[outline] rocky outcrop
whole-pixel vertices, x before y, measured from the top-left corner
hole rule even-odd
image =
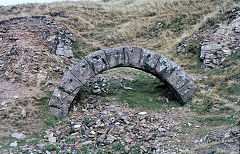
[[[121,47],[119,48],[114,48],[103,50],[98,51],[91,54],[87,56],[83,59],[68,72],[64,76],[58,86],[54,91],[49,103],[51,110],[55,117],[59,118],[63,118],[68,115],[68,111],[73,100],[76,95],[80,89],[88,80],[90,78],[104,71],[117,67],[130,67],[139,69],[152,74],[164,82],[175,95],[180,102],[184,104],[192,98],[197,87],[190,77],[186,73],[182,68],[172,61],[157,53],[144,49],[136,47]]]
[[[200,57],[203,61],[203,66],[206,68],[218,68],[218,65],[226,59],[226,57],[237,51],[240,47],[240,9],[238,10],[231,10],[233,11],[235,15],[233,16],[231,20],[227,20],[223,23],[220,24],[218,29],[213,33],[207,36],[204,40],[201,47],[201,55]]]

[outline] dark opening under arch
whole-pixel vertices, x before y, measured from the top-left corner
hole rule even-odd
[[[63,118],[67,116],[71,104],[74,98],[77,94],[80,89],[88,80],[90,78],[102,72],[113,68],[120,67],[130,67],[138,69],[151,74],[155,76],[167,85],[168,87],[174,94],[180,103],[184,104],[192,98],[197,87],[193,81],[186,73],[182,68],[172,61],[157,53],[152,51],[137,47],[121,47],[117,48],[111,48],[103,50],[97,51],[87,56],[83,59],[68,72],[65,74],[55,90],[49,102],[50,109],[54,116],[58,118]]]

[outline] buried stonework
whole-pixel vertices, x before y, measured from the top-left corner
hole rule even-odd
[[[154,75],[168,86],[170,90],[174,93],[178,100],[183,104],[190,100],[193,96],[197,86],[181,67],[172,61],[157,53],[144,49],[136,47],[120,47],[118,48],[113,48],[97,51],[87,56],[83,59],[68,72],[64,75],[62,80],[54,91],[49,103],[51,111],[55,117],[59,118],[63,118],[67,116],[71,104],[74,98],[77,94],[81,87],[92,77],[102,72],[113,68],[120,67],[130,67],[138,69]]]

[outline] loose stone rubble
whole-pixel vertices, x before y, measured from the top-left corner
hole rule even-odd
[[[231,10],[236,12],[234,13],[236,14],[230,22],[229,21],[225,21],[224,23],[219,24],[219,28],[213,33],[206,37],[205,38],[202,44],[201,49],[201,54],[200,58],[203,60],[203,64],[205,68],[217,68],[219,64],[225,60],[227,56],[228,56],[240,49],[240,9],[238,10]]]
[[[63,153],[73,153],[84,152],[87,148],[86,152],[95,153],[118,144],[124,145],[124,149],[118,152],[135,153],[135,148],[139,149],[138,153],[179,153],[183,152],[196,153],[196,151],[190,151],[195,148],[190,141],[182,140],[183,135],[187,136],[191,136],[191,132],[187,133],[188,134],[183,133],[183,126],[181,122],[177,120],[175,116],[179,116],[179,113],[174,113],[177,111],[166,110],[159,113],[134,109],[115,102],[113,98],[107,99],[101,96],[88,94],[87,96],[78,96],[74,105],[74,109],[64,121],[59,121],[56,127],[47,130],[42,140],[35,146],[29,145],[19,146],[19,150],[24,153],[36,152],[45,153],[44,149],[49,149],[52,153],[56,152]],[[239,150],[239,143],[235,141],[239,136],[239,128],[232,128],[222,131],[216,130],[202,138],[198,138],[194,142],[197,144],[207,144],[209,143],[224,142],[218,145],[219,149],[224,149],[229,152],[233,152]],[[186,123],[186,125],[196,131],[200,126],[195,125],[195,129],[192,123]],[[114,153],[119,150],[110,149],[109,153]],[[206,153],[210,151],[205,149],[201,151],[201,147],[199,153],[204,152]],[[15,141],[12,145],[13,146],[17,145]],[[56,148],[46,148],[52,146]],[[181,142],[187,142],[182,145]],[[190,146],[186,143],[191,143]]]
[[[196,41],[200,36],[204,38],[201,42],[200,47],[201,45],[200,58],[203,62],[203,67],[207,69],[209,69],[218,68],[220,63],[224,61],[228,56],[240,50],[240,45],[240,9],[239,7],[234,9],[229,12],[221,19],[224,21],[217,25],[207,28],[202,28],[195,32],[189,37],[188,37],[182,41],[179,45],[177,49],[177,53],[180,53],[184,51],[191,41],[191,40],[195,40]],[[215,19],[209,19],[210,21]]]
[[[0,39],[1,49],[8,52],[12,54],[17,54],[19,48],[25,48],[25,49],[29,48],[38,50],[39,44],[44,44],[45,46],[41,49],[42,51],[46,50],[56,54],[68,57],[73,57],[72,46],[72,42],[77,41],[73,34],[61,25],[56,24],[52,19],[48,19],[44,16],[33,16],[31,17],[26,17],[14,18],[9,20],[1,21],[0,24]]]
[[[76,40],[73,34],[71,33],[61,25],[58,25],[53,21],[43,16],[35,16],[31,17],[27,17],[15,18],[8,20],[0,22],[0,48],[1,52],[0,57],[0,76],[6,75],[7,76],[13,72],[15,72],[23,77],[23,72],[31,72],[35,73],[39,71],[38,55],[41,54],[41,55],[46,54],[49,52],[68,57],[73,57],[72,47],[72,43]],[[18,69],[13,70],[14,67],[19,65]],[[25,66],[23,65],[29,63],[29,66]],[[11,66],[14,64],[16,66]]]
[[[14,18],[9,20],[1,21],[0,26],[0,83],[4,82],[2,87],[0,87],[0,92],[5,93],[3,92],[8,90],[7,86],[3,86],[7,83],[1,80],[4,78],[13,84],[16,82],[31,85],[36,85],[38,87],[47,80],[49,72],[63,72],[64,71],[58,63],[61,63],[65,68],[66,64],[68,65],[72,65],[69,58],[73,56],[72,47],[72,43],[76,40],[73,34],[71,33],[61,25],[56,24],[54,21],[43,16],[34,16],[32,17],[28,17]],[[61,57],[49,53],[55,53],[62,56]]]
[[[68,72],[64,76],[62,80],[54,91],[52,97],[49,102],[51,110],[55,117],[59,118],[63,118],[67,116],[70,106],[74,98],[82,86],[86,83],[88,79],[104,71],[117,67],[131,67],[139,69],[154,75],[166,84],[169,88],[175,95],[181,103],[185,103],[192,98],[197,87],[190,77],[183,71],[183,69],[172,61],[157,53],[144,49],[136,47],[121,47],[117,48],[113,48],[104,50],[97,51],[87,56],[76,65]]]

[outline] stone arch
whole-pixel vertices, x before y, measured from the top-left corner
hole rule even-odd
[[[197,87],[193,81],[186,73],[182,68],[172,61],[157,53],[152,51],[137,47],[121,47],[117,48],[111,48],[103,50],[97,51],[87,56],[83,59],[77,64],[68,72],[64,75],[61,81],[56,88],[53,93],[49,103],[50,108],[53,115],[58,118],[63,118],[67,116],[71,104],[74,98],[77,94],[80,89],[88,80],[90,78],[106,70],[118,67],[130,67],[142,70],[155,76],[167,85],[177,98],[180,103],[184,104],[192,98]]]

